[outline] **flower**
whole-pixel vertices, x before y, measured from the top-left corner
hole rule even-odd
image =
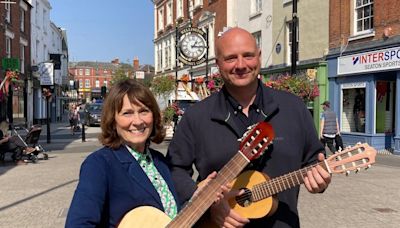
[[[214,73],[216,74],[213,74],[209,77],[207,85],[207,88],[211,93],[219,91],[222,87],[224,83],[223,84],[223,80],[219,73]]]
[[[290,92],[298,96],[304,100],[304,102],[308,102],[312,101],[319,96],[319,91],[318,84],[316,80],[310,80],[304,75],[295,76],[283,75],[279,75],[274,78],[269,78],[271,79],[264,84],[267,86],[278,90],[282,90]]]

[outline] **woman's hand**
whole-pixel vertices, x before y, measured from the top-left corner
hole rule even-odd
[[[234,227],[244,227],[250,220],[242,217],[232,209],[230,207],[228,200],[233,197],[243,194],[244,191],[238,190],[232,190],[230,186],[222,186],[222,197],[218,197],[217,201],[210,207],[211,220],[219,227],[233,228]]]

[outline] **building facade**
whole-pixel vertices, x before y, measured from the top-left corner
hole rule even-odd
[[[371,0],[363,1],[350,0],[340,2],[330,1],[330,14],[329,54],[327,58],[329,70],[328,76],[329,82],[329,96],[335,112],[339,114],[339,118],[343,139],[350,144],[361,142],[367,142],[378,150],[388,150],[400,155],[400,104],[398,98],[400,94],[400,13],[397,9],[398,2],[389,0],[375,1]]]
[[[214,42],[220,32],[224,31],[229,26],[234,25],[234,18],[233,11],[234,5],[233,1],[219,0],[204,1],[202,0],[154,0],[154,20],[155,24],[154,37],[155,77],[172,75],[178,81],[183,77],[189,77],[189,87],[193,87],[192,81],[196,78],[204,78],[209,76],[218,72],[215,63]],[[198,65],[189,66],[181,62],[178,58],[180,42],[179,31],[189,27],[196,27],[201,29],[206,32],[207,48],[206,61]],[[178,90],[184,90],[181,83],[178,83]]]
[[[307,104],[308,107],[313,115],[315,125],[318,131],[320,123],[320,115],[322,111],[321,104],[328,98],[327,75],[327,64],[324,58],[328,52],[329,42],[329,1],[309,0],[311,1],[297,1],[296,23],[296,40],[292,42],[293,20],[293,0],[284,0],[282,1],[271,1],[272,13],[262,16],[272,27],[272,36],[270,42],[273,46],[267,46],[267,49],[263,47],[262,51],[268,53],[268,58],[261,72],[266,81],[270,78],[294,74],[298,76],[306,76],[312,80],[317,80],[319,91],[319,95],[314,101]],[[295,41],[297,47],[296,54],[296,72],[292,72],[292,45]],[[263,4],[268,2],[262,1]]]
[[[27,107],[27,96],[29,96],[28,82],[30,78],[29,72],[30,66],[30,34],[31,28],[30,21],[31,5],[28,1],[22,0],[11,2],[9,3],[3,1],[0,5],[0,14],[3,19],[1,25],[0,23],[2,34],[0,37],[0,57],[2,62],[0,72],[0,79],[3,83],[3,85],[0,89],[0,121],[7,120],[11,123],[24,123],[29,113]],[[13,80],[7,79],[11,77]]]

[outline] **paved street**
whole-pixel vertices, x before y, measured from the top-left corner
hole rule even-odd
[[[82,142],[79,134],[71,136],[65,123],[51,125],[51,144],[46,144],[46,128],[42,133],[41,143],[49,152],[49,160],[40,160],[37,164],[15,165],[10,162],[0,163],[0,227],[27,227],[54,228],[63,227],[70,201],[77,183],[80,164],[89,153],[99,146],[96,137],[100,130],[100,127],[91,127],[86,130],[87,142]],[[375,228],[398,227],[400,223],[400,193],[399,189],[400,183],[400,157],[391,155],[378,155],[378,162],[371,169],[347,176],[343,175],[334,175],[332,183],[324,194],[310,194],[302,188],[300,194],[299,208],[302,226],[307,228],[334,227],[346,228],[359,227]],[[156,147],[165,153],[168,143],[166,142]]]

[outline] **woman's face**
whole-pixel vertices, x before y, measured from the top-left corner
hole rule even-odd
[[[146,141],[150,136],[152,132],[153,126],[153,114],[149,108],[140,102],[136,100],[136,103],[131,103],[127,95],[125,95],[123,99],[123,103],[121,111],[115,113],[116,128],[118,135],[122,138],[124,142],[132,148],[139,152],[143,152],[145,148]]]

